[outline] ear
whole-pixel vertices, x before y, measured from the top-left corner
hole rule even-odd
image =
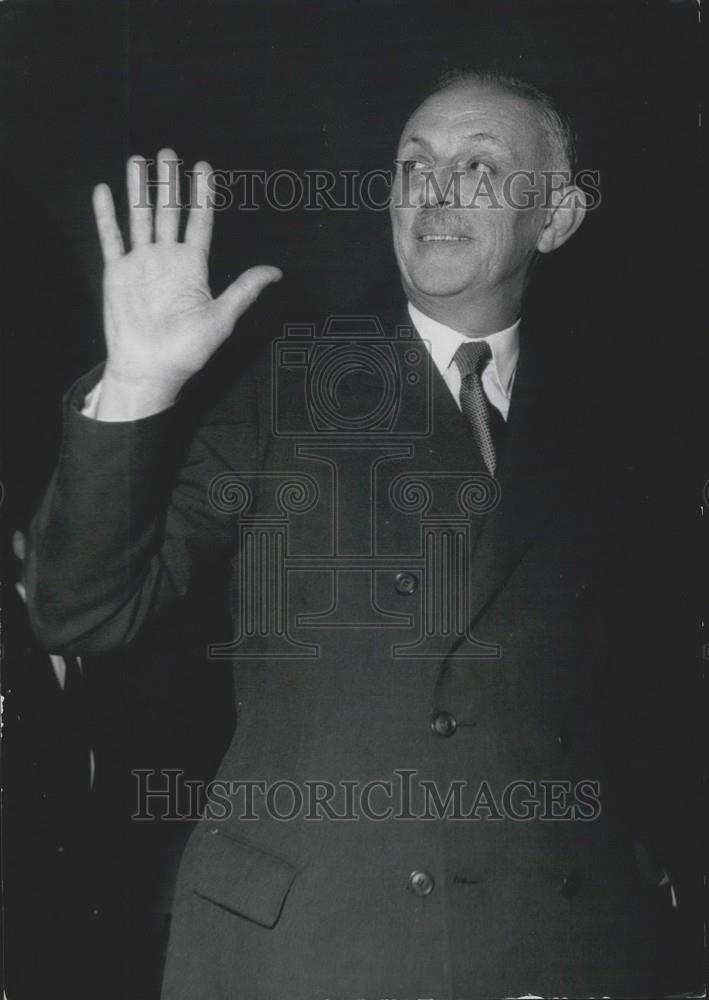
[[[537,250],[542,253],[549,253],[564,244],[576,231],[584,220],[586,212],[586,201],[584,193],[577,187],[572,185],[563,188],[555,206],[547,210],[546,220],[537,240]]]

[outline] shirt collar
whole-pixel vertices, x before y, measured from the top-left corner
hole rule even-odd
[[[519,319],[508,328],[481,337],[473,338],[452,329],[420,312],[416,307],[409,303],[408,310],[417,332],[428,345],[433,360],[441,374],[445,373],[453,362],[453,358],[460,345],[471,340],[485,340],[491,348],[493,363],[499,384],[505,393],[509,394],[519,355]]]

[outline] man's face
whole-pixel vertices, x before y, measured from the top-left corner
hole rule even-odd
[[[392,193],[391,214],[395,252],[405,290],[413,303],[428,312],[443,299],[475,302],[510,288],[522,288],[545,219],[540,197],[532,208],[515,207],[505,195],[505,178],[517,170],[534,172],[534,183],[522,176],[509,189],[517,205],[527,204],[522,192],[541,187],[539,172],[550,167],[548,140],[533,104],[499,89],[471,85],[458,85],[428,99],[414,113],[404,129],[397,153],[397,173]]]

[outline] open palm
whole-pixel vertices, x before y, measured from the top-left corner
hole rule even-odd
[[[147,192],[147,163],[140,157],[131,157],[126,164],[131,246],[127,252],[117,223],[110,189],[101,183],[94,191],[94,208],[104,260],[104,321],[108,356],[104,378],[136,389],[147,386],[173,396],[205,363],[230,334],[235,323],[269,283],[282,277],[276,267],[260,266],[245,271],[215,300],[208,285],[208,258],[213,222],[213,208],[209,182],[211,167],[205,162],[198,163],[193,170],[189,213],[183,243],[178,240],[181,211],[174,167],[177,156],[173,150],[165,149],[158,154],[158,194],[154,213]]]

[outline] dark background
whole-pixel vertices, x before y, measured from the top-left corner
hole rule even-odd
[[[361,170],[390,169],[402,124],[431,84],[448,68],[492,63],[546,89],[572,117],[580,138],[580,166],[600,171],[602,203],[568,245],[542,261],[529,302],[569,335],[561,345],[565,378],[611,383],[627,417],[628,464],[640,467],[648,503],[648,565],[662,584],[648,608],[648,633],[638,640],[651,645],[661,616],[664,644],[680,664],[695,663],[698,648],[693,523],[706,473],[699,458],[706,391],[696,377],[704,360],[705,328],[697,307],[701,281],[697,6],[689,0],[498,0],[457,2],[191,2],[37,3],[8,0],[0,4],[2,117],[0,313],[2,323],[3,539],[32,512],[54,464],[61,433],[61,396],[77,376],[102,359],[101,260],[90,203],[92,186],[108,181],[124,214],[123,170],[126,156],[172,146],[188,166],[203,157],[220,169]],[[141,645],[89,667],[95,745],[105,761],[99,798],[98,868],[110,881],[106,923],[96,936],[115,943],[97,958],[97,967],[129,966],[115,996],[156,996],[172,879],[183,833],[157,828],[137,832],[129,820],[129,767],[183,767],[194,777],[211,777],[234,723],[229,677],[212,663],[205,673],[201,637],[182,635],[173,622],[167,633],[148,634]],[[319,322],[327,312],[373,312],[382,290],[397,280],[385,212],[278,212],[263,205],[257,212],[218,212],[209,274],[216,294],[245,267],[268,262],[282,266],[286,279],[266,292],[251,318],[271,336],[280,322]],[[220,720],[207,731],[199,723],[205,717]]]

